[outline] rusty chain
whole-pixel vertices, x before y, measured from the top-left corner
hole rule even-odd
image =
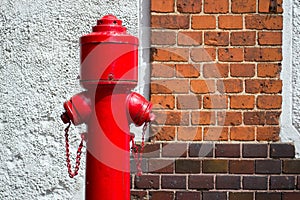
[[[75,169],[73,173],[70,159],[69,142],[69,134],[68,134],[71,123],[69,123],[67,127],[65,129],[65,137],[66,157],[67,167],[69,175],[70,178],[74,178],[78,174],[80,163],[82,151],[83,144],[84,138],[82,135],[81,141],[78,148],[76,155],[76,160]],[[142,161],[142,157],[145,145],[145,134],[149,123],[145,123],[142,130],[142,141],[139,150],[139,146],[135,144],[134,137],[133,135],[131,139],[132,145],[132,151],[134,159],[135,159],[137,172],[137,176],[141,176],[142,174],[142,166],[141,168]]]
[[[76,163],[74,173],[72,170],[70,158],[69,143],[69,134],[68,134],[71,123],[71,121],[65,129],[65,140],[66,146],[65,144],[66,150],[66,159],[67,165],[69,176],[70,178],[74,178],[78,174],[80,163],[82,151],[83,143],[84,139],[82,136],[76,155]]]
[[[142,166],[141,168],[142,160],[142,156],[144,151],[145,143],[145,135],[149,122],[148,122],[144,124],[142,134],[142,141],[139,150],[139,146],[137,145],[136,144],[134,140],[134,134],[131,139],[132,145],[132,153],[136,164],[137,176],[141,176],[142,174]]]

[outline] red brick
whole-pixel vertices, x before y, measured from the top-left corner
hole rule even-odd
[[[230,130],[230,138],[231,140],[240,141],[251,141],[255,140],[255,127],[232,127]]]
[[[230,73],[232,77],[253,77],[255,74],[255,65],[253,64],[231,64],[230,67]]]
[[[193,199],[200,199],[201,197],[201,192],[184,191],[183,191],[177,191],[176,194],[176,200],[180,200]]]
[[[268,61],[281,61],[282,59],[282,49],[280,48],[257,48],[253,47],[255,48],[245,48],[245,61],[261,61],[259,62]]]
[[[265,13],[269,13],[270,11],[270,5],[271,1],[259,0],[258,1],[258,6],[259,4],[258,9],[258,11],[262,13],[262,12]]]
[[[282,200],[293,200],[300,199],[300,193],[299,191],[295,192],[293,191],[291,192],[286,192],[282,193]]]
[[[256,0],[232,0],[231,7],[231,11],[234,13],[251,13],[256,12]]]
[[[221,189],[236,190],[240,189],[241,185],[240,187],[241,178],[240,176],[224,175],[217,175],[216,178],[216,189]]]
[[[152,57],[152,61],[173,61],[188,61],[189,55],[189,50],[185,48],[152,48],[151,51]]]
[[[227,141],[228,139],[228,128],[224,127],[205,127],[204,130],[203,136],[203,140],[208,141]]]
[[[238,93],[243,91],[243,81],[239,79],[225,79],[223,80],[219,80],[217,83],[218,91],[222,93]]]
[[[187,174],[187,173],[191,174],[195,174],[200,173],[201,167],[201,161],[199,160],[183,159],[179,159],[175,161],[175,173]]]
[[[189,28],[189,16],[185,15],[152,15],[151,18],[151,27],[154,28],[160,28],[177,29],[185,29]]]
[[[270,176],[270,190],[294,190],[295,188],[295,177],[293,176]],[[300,195],[296,195],[299,197]]]
[[[279,160],[275,160],[276,159],[272,160],[256,160],[255,163],[255,172],[258,174],[280,174],[281,172],[281,161]]]
[[[254,193],[252,192],[229,192],[229,200],[253,200]]]
[[[160,111],[156,110],[152,112],[156,115],[155,121],[157,124],[164,125],[188,125],[189,120],[189,116],[188,112],[182,111]]]
[[[279,140],[279,136],[280,128],[278,127],[257,127],[257,136],[256,136],[258,141],[277,141]]]
[[[170,141],[175,140],[175,136],[176,128],[173,126],[162,126],[164,127],[158,126],[154,126],[152,125],[150,129],[151,140],[156,141]]]
[[[192,125],[211,125],[215,124],[216,119],[215,114],[215,112],[203,111],[193,111],[191,116],[192,120]]]
[[[271,143],[270,146],[270,157],[273,158],[277,159],[280,158],[295,158],[295,147],[293,143]]]
[[[300,174],[300,161],[299,159],[297,160],[284,160],[283,163],[283,173],[290,174]]]
[[[163,175],[161,178],[161,185],[162,189],[186,189],[186,176],[170,175]]]
[[[211,15],[204,15],[200,16],[192,16],[192,28],[195,29],[215,29],[216,27],[216,17]]]
[[[219,61],[230,62],[240,62],[244,60],[243,49],[244,48],[219,48],[218,51],[218,57]]]
[[[259,77],[267,77],[271,78],[278,77],[280,76],[281,68],[281,64],[273,64],[267,63],[265,64],[258,64],[257,72]]]
[[[176,69],[176,77],[192,78],[196,78],[199,77],[200,73],[199,70],[200,72],[200,66],[196,64],[195,65],[189,64],[177,64],[175,65]]]
[[[151,93],[154,94],[163,94],[180,93],[188,93],[189,89],[189,85],[188,80],[153,80],[151,83]]]
[[[239,15],[220,15],[218,19],[218,27],[221,29],[242,29],[243,27],[243,17]]]
[[[253,109],[255,104],[255,97],[251,95],[237,95],[235,96],[231,96],[230,99],[230,108],[235,109]]]
[[[283,17],[279,15],[273,16],[275,15],[249,15],[245,16],[245,24],[247,29],[253,29],[260,30],[264,29],[271,30],[282,30],[283,26]]]
[[[242,182],[244,191],[245,190],[267,190],[268,184],[268,177],[266,176],[256,176],[251,175],[247,176],[244,176]]]
[[[161,200],[159,199],[168,200],[173,200],[174,198],[174,192],[172,191],[150,191],[149,193],[150,199],[155,200]]]
[[[158,189],[159,187],[159,176],[157,175],[143,175],[139,177],[136,176],[135,179],[135,188],[140,189]]]
[[[227,173],[228,171],[228,160],[203,160],[203,167],[202,169],[203,173]]]
[[[282,81],[280,80],[266,80],[256,79],[252,79],[250,80],[246,80],[245,83],[245,91],[248,93],[281,93],[282,89]]]
[[[266,112],[266,124],[271,125],[279,125],[280,118],[281,112],[279,111],[269,111],[271,112]]]
[[[181,12],[182,13],[197,13],[201,12],[202,2],[203,1],[195,0],[177,0],[177,11]]]
[[[219,1],[211,0],[204,0],[204,12],[207,13],[228,13],[229,11],[229,1],[227,0],[217,0]]]
[[[260,13],[271,13],[270,8],[270,1],[260,0],[259,1],[259,6],[258,8]],[[282,0],[276,0],[275,11],[272,11],[276,13],[281,13],[283,12],[282,5]]]
[[[203,67],[203,76],[206,78],[223,78],[228,77],[229,69],[228,64],[221,64],[215,63],[217,64],[204,64]]]
[[[174,160],[166,159],[149,159],[148,164],[149,168],[149,172],[160,173],[173,173],[174,169],[175,169],[174,164]]]
[[[181,95],[177,96],[177,109],[200,109],[202,106],[202,100],[201,96],[195,95]]]
[[[151,36],[151,44],[154,45],[172,45],[176,44],[176,32],[172,31],[152,31]]]
[[[231,112],[218,112],[217,119],[218,125],[223,126],[233,126],[240,125],[242,122],[242,113],[240,112],[233,112],[229,111]]]
[[[186,127],[180,126],[182,127],[178,127],[177,134],[177,140],[180,141],[201,141],[202,139],[202,128],[196,127]]]
[[[279,109],[281,108],[282,100],[282,96],[276,95],[261,95],[257,97],[257,107],[260,109]]]
[[[147,198],[147,193],[146,191],[142,191],[138,190],[139,191],[133,190],[131,190],[130,193],[130,198],[133,200],[139,200]]]
[[[277,0],[277,13],[283,13],[283,0]]]
[[[202,200],[227,200],[227,192],[211,191],[204,191],[202,195],[203,196]]]
[[[215,61],[216,57],[216,49],[214,48],[206,48],[200,47],[202,48],[193,48],[191,49],[191,53],[190,55],[192,60],[196,62],[204,62]]]
[[[282,45],[282,32],[259,32],[258,35],[258,44],[261,45]]]
[[[193,93],[200,94],[204,94],[211,93],[215,92],[215,81],[213,80],[191,80],[191,90]]]
[[[265,125],[265,118],[266,120],[265,112],[244,112],[244,124],[247,125]]]
[[[153,109],[174,109],[175,107],[175,97],[172,95],[151,95],[151,102],[153,105]]]
[[[201,158],[208,157],[213,157],[214,145],[211,143],[205,143],[201,142],[203,143],[193,143],[189,144],[189,157],[197,157]]]
[[[279,192],[271,192],[265,191],[267,192],[256,192],[255,196],[256,200],[282,200],[281,196],[283,195]],[[262,187],[261,189],[263,189]]]
[[[267,158],[268,156],[268,144],[264,143],[247,143],[243,144],[243,157],[246,158]]]
[[[229,33],[227,32],[205,32],[204,35],[204,42],[206,45],[219,46],[227,46],[229,43]]]
[[[232,174],[254,174],[255,170],[255,164],[253,160],[230,160],[229,163],[229,172]]]
[[[214,176],[210,175],[192,175],[188,177],[189,181],[188,183],[189,189],[204,189],[202,190],[213,189],[214,187]]]
[[[251,46],[255,45],[256,41],[256,32],[252,31],[245,31],[241,32],[232,32],[230,36],[230,44],[233,46]]]
[[[162,78],[162,77],[166,78],[170,78],[175,76],[175,68],[174,64],[156,64],[152,63],[151,66],[151,77],[158,77]]]
[[[215,144],[215,156],[216,158],[220,157],[235,158],[239,158],[240,156],[240,144],[231,144],[228,143],[224,144]]]
[[[174,0],[151,0],[151,11],[154,12],[174,12]]]
[[[165,157],[172,157],[170,158],[177,157],[187,157],[187,143],[164,143],[163,145],[162,152],[162,156]]]
[[[178,45],[186,46],[195,45],[201,45],[202,43],[202,32],[200,31],[179,31],[178,34]],[[163,37],[162,38],[163,40]]]
[[[203,108],[214,109],[227,108],[228,106],[228,97],[224,95],[205,95],[203,98]]]
[[[146,143],[144,147],[143,158],[159,158],[160,156],[160,151],[161,147],[160,143]]]

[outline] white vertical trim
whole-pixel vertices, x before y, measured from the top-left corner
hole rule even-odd
[[[150,72],[150,30],[151,32],[150,23],[150,1],[147,1],[139,0],[139,10],[138,17],[139,21],[138,25],[139,31],[138,30],[140,46],[139,47],[139,68],[138,73],[139,71],[138,88],[138,92],[148,99],[149,99],[149,94]]]
[[[293,125],[293,118],[292,120],[293,114],[293,89],[292,85],[293,63],[292,61],[293,45],[293,0],[283,0],[283,11],[284,9],[283,18],[283,58],[282,65],[281,78],[283,82],[283,89],[282,94],[283,98],[282,107],[282,112],[280,120],[281,127],[280,136],[282,142],[294,142],[296,150],[296,157],[300,158],[300,134]]]
[[[149,100],[150,96],[149,92],[150,90],[150,44],[151,46],[150,39],[151,35],[150,18],[150,1],[138,0],[138,27],[139,49],[139,55],[138,78],[138,85],[135,89],[135,91],[139,93]],[[142,127],[136,127],[135,125],[131,124],[130,129],[131,132],[135,134],[135,140],[137,141],[141,141],[142,131]],[[149,136],[149,131],[147,130],[145,137],[146,138],[150,137]]]

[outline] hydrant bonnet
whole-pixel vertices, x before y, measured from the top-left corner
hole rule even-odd
[[[81,71],[80,80],[82,85],[87,89],[96,84],[116,84],[123,83],[130,86],[132,89],[137,83],[138,52],[138,38],[127,33],[126,28],[122,26],[122,21],[110,14],[105,16],[97,21],[97,26],[93,26],[93,32],[89,34],[82,36],[80,40],[81,48]]]

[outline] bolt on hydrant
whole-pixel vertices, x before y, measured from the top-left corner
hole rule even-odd
[[[64,123],[69,124],[65,130],[67,158],[67,166],[70,177],[74,177],[78,173],[83,142],[86,141],[87,152],[86,159],[86,189],[85,196],[86,200],[130,200],[130,142],[132,142],[135,156],[138,150],[133,140],[134,135],[130,134],[129,125],[132,122],[138,126],[144,125],[143,134],[148,123],[154,119],[154,115],[151,112],[152,104],[139,94],[131,91],[137,84],[138,56],[138,38],[128,34],[125,27],[122,26],[122,21],[109,14],[97,21],[97,25],[93,27],[93,32],[80,38],[81,52],[81,61],[80,84],[87,90],[75,95],[68,101],[64,102],[64,107],[65,111],[61,117]],[[76,165],[74,173],[71,169],[69,149],[68,132],[71,122],[76,126],[83,123],[87,124],[87,132],[82,139],[77,152]]]

